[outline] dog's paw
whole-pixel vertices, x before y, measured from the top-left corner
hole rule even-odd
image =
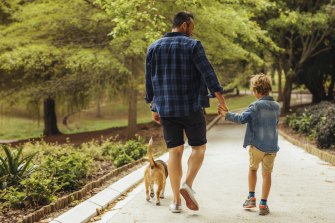
[[[165,198],[163,193],[161,196],[160,194],[160,198],[163,199]]]
[[[150,194],[151,198],[154,198],[155,195],[154,192],[151,192]]]
[[[148,201],[150,201],[150,198],[148,194],[146,197],[147,202]]]
[[[158,207],[160,205],[160,201],[157,201],[156,204]]]

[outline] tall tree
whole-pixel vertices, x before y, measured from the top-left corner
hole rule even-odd
[[[103,10],[95,7],[91,2],[79,0],[71,1],[59,0],[50,2],[45,0],[25,1],[14,1],[9,4],[0,4],[0,10],[8,12],[6,19],[2,19],[0,35],[0,83],[4,87],[0,89],[0,94],[8,100],[14,102],[20,99],[25,102],[33,101],[43,103],[44,107],[44,135],[59,134],[56,118],[56,102],[69,103],[73,107],[81,108],[87,105],[90,100],[100,96],[104,92],[100,91],[98,96],[96,89],[101,89],[107,92],[114,92],[119,88],[114,80],[125,78],[125,73],[119,66],[109,45],[110,39],[107,34],[112,27],[106,14]]]
[[[115,26],[111,33],[113,38],[111,44],[118,53],[118,59],[130,73],[132,77],[127,84],[129,101],[128,124],[128,133],[129,137],[133,136],[136,130],[136,96],[143,81],[144,65],[144,58],[147,47],[166,32],[171,30],[171,20],[175,13],[182,10],[194,12],[196,19],[195,37],[199,38],[203,42],[210,59],[214,64],[216,69],[222,71],[227,63],[239,63],[243,62],[261,65],[264,61],[260,56],[261,49],[270,48],[274,50],[279,50],[276,46],[256,22],[252,21],[255,13],[260,10],[265,10],[268,6],[267,1],[263,0],[254,1],[248,0],[244,1],[232,0],[221,1],[201,0],[154,1],[150,0],[131,0],[127,1],[119,0],[96,0],[95,2],[109,14]],[[225,76],[236,76],[237,74],[232,74],[226,71]]]
[[[329,43],[327,41],[327,37],[333,33],[334,33],[335,21],[334,16],[332,16],[334,4],[330,1],[289,1],[284,0],[280,1],[276,1],[276,5],[271,12],[270,19],[266,20],[269,16],[266,14],[263,18],[267,21],[265,24],[274,41],[284,50],[280,53],[273,53],[281,66],[285,76],[285,85],[283,95],[283,111],[288,113],[290,106],[291,94],[292,90],[292,86],[295,81],[298,74],[310,59],[330,49]]]

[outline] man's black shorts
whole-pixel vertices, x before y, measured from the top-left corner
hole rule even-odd
[[[176,147],[184,144],[184,130],[188,139],[188,144],[191,146],[199,146],[203,145],[207,143],[206,134],[206,123],[203,111],[202,109],[193,113],[189,116],[183,117],[161,117],[160,120],[163,127],[163,131],[165,140],[168,148]]]

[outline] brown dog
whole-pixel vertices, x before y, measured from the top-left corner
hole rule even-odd
[[[153,199],[154,195],[155,197],[154,188],[153,189],[155,182],[157,186],[156,197],[156,205],[160,205],[160,198],[164,198],[164,193],[166,181],[166,179],[168,175],[168,171],[167,166],[165,162],[161,160],[154,161],[153,157],[152,156],[152,150],[151,152],[153,142],[152,138],[151,138],[148,145],[148,151],[147,149],[148,158],[150,163],[146,169],[144,175],[146,191],[146,200],[149,201],[151,196]],[[150,196],[149,193],[149,187],[150,189]]]

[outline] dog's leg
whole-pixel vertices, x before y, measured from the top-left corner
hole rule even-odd
[[[163,182],[163,186],[160,196],[160,198],[164,199],[164,193],[166,184],[166,180],[164,178]]]
[[[150,184],[150,195],[153,199],[154,197],[154,189],[153,186],[154,188],[154,184],[152,181]]]
[[[163,189],[163,184],[164,183],[160,184],[159,183],[158,188],[156,192],[156,205],[160,205],[160,196]]]
[[[149,184],[149,180],[147,179],[145,179],[146,194],[146,200],[149,201],[150,201],[149,190],[150,185]]]

